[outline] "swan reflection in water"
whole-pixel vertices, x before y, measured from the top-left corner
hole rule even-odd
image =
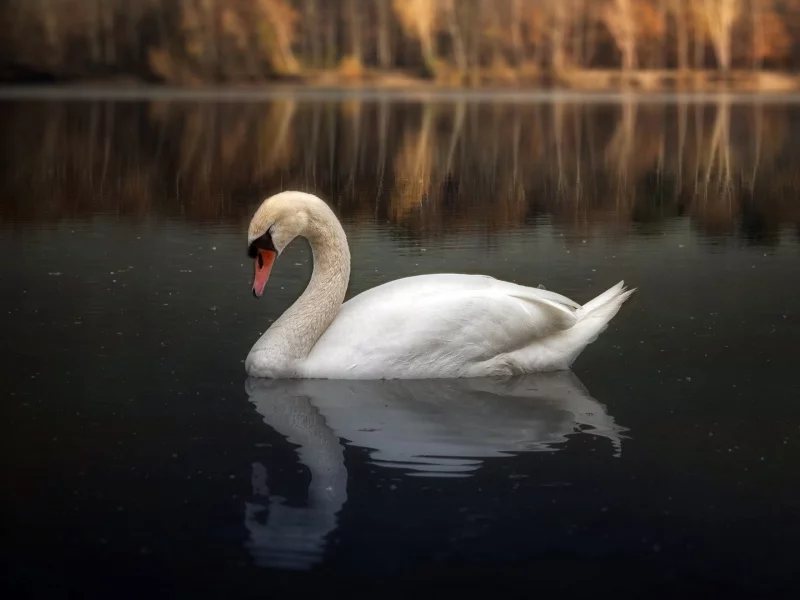
[[[594,400],[572,372],[566,371],[510,379],[350,380],[276,380],[249,378],[245,384],[249,398],[266,423],[294,445],[301,463],[311,472],[306,507],[286,506],[284,498],[269,494],[266,469],[258,462],[253,465],[253,501],[245,504],[245,525],[249,532],[248,548],[258,566],[305,569],[323,560],[325,537],[337,527],[337,516],[347,499],[347,478],[343,442],[368,449],[372,464],[399,470],[409,476],[438,477],[467,477],[480,468],[486,458],[506,457],[515,453],[555,451],[573,434],[582,433],[609,439],[614,456],[620,456],[625,428],[618,426],[600,403]]]

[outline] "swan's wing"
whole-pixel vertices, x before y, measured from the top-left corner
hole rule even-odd
[[[452,291],[463,291],[467,289],[478,289],[488,287],[503,287],[509,290],[514,290],[543,299],[549,300],[574,309],[581,308],[580,304],[560,294],[540,288],[527,287],[496,279],[486,275],[475,275],[444,273],[408,277],[394,280],[365,291],[349,300],[344,306],[354,307],[380,297],[383,298],[395,292],[406,293],[412,285],[421,295],[430,293],[440,294]]]
[[[307,360],[307,367],[313,371],[312,376],[338,377],[349,372],[355,376],[382,376],[401,370],[408,376],[409,372],[425,376],[426,367],[442,376],[459,376],[457,370],[526,346],[535,340],[570,327],[576,322],[576,303],[555,293],[479,276],[447,274],[411,277],[394,281],[372,289],[345,303],[336,318],[314,347]]]

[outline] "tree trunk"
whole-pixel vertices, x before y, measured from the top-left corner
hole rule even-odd
[[[200,0],[200,5],[199,10],[202,10],[203,26],[203,35],[204,59],[207,75],[212,81],[217,79],[217,75],[220,71],[220,65],[219,54],[217,44],[218,39],[217,32],[217,0]]]
[[[116,52],[114,30],[114,2],[111,0],[106,0],[103,5],[102,11],[103,31],[103,42],[104,58],[105,64],[110,66],[116,62]]]
[[[573,5],[576,23],[575,27],[574,40],[572,50],[573,62],[579,67],[584,67],[583,61],[585,40],[585,31],[587,23],[586,6],[585,4],[586,0],[574,0]]]
[[[58,68],[62,67],[61,62],[62,55],[60,38],[58,28],[58,12],[52,4],[52,0],[40,0],[39,13],[42,19],[45,33],[52,57],[49,62],[51,67]]]
[[[741,0],[704,0],[703,7],[713,47],[716,55],[719,68],[725,72],[729,71],[731,67],[731,45],[732,31],[741,9]]]
[[[752,34],[752,58],[751,65],[753,70],[756,71],[760,69],[762,65],[759,49],[763,46],[763,32],[761,22],[761,8],[759,0],[750,0],[751,10]]]
[[[658,69],[665,69],[667,65],[668,55],[668,36],[666,36],[669,7],[670,0],[659,0],[659,17],[664,26],[664,35],[661,36],[661,42],[659,48],[660,50],[658,60]]]
[[[511,13],[511,42],[515,57],[516,65],[523,66],[525,59],[525,49],[522,37],[521,20],[522,22],[522,0],[512,0]]]
[[[393,61],[391,52],[390,33],[390,13],[389,0],[378,0],[378,56],[381,69],[391,69]]]
[[[317,4],[317,0],[305,0],[306,23],[305,28],[308,33],[308,42],[310,49],[310,62],[313,67],[318,68],[322,65],[321,33],[319,26],[319,13]]]
[[[605,22],[621,54],[623,72],[633,70],[637,65],[637,26],[631,0],[616,0],[613,4],[607,6],[603,16]]]
[[[98,64],[101,59],[101,44],[100,39],[101,19],[100,12],[102,9],[101,0],[91,0],[90,7],[90,13],[91,31],[89,31],[91,59],[93,64]]]
[[[449,0],[444,6],[446,17],[448,30],[453,46],[456,64],[460,75],[463,78],[466,74],[468,68],[466,51],[458,22],[456,17],[455,8],[453,4],[453,0]]]
[[[695,69],[699,71],[704,69],[705,46],[706,44],[705,31],[702,27],[698,27],[695,32],[694,47],[694,51]]]
[[[564,0],[558,0],[554,7],[554,15],[551,34],[551,65],[553,70],[557,72],[562,71],[565,66],[565,49],[567,21],[566,10],[566,6]]]
[[[687,16],[685,8],[684,0],[673,0],[673,11],[676,27],[677,49],[677,55],[678,67],[681,72],[687,71],[689,67],[688,60],[688,29]]]
[[[482,38],[478,25],[476,16],[473,12],[472,17],[472,23],[468,22],[469,34],[469,52],[470,74],[470,78],[473,84],[477,85],[480,80],[480,50]]]
[[[731,44],[729,31],[721,34],[717,43],[715,44],[720,67],[722,71],[726,72],[730,71],[731,65]]]
[[[328,68],[332,67],[338,62],[339,56],[339,52],[337,40],[338,36],[337,28],[338,24],[338,13],[329,6],[326,6],[327,11],[326,19],[327,25],[325,29],[325,40],[326,44],[325,61]]]
[[[420,33],[420,41],[421,49],[426,70],[430,75],[435,77],[437,73],[437,63],[435,50],[433,45],[433,41],[429,31],[425,31]]]
[[[633,71],[637,65],[637,60],[635,47],[628,39],[623,46],[622,55],[622,67],[623,71],[628,72]]]
[[[496,1],[490,5],[485,2],[480,2],[479,9],[478,24],[482,21],[482,17],[486,17],[490,24],[493,34],[491,38],[492,43],[490,51],[493,62],[498,62],[502,56],[502,50],[499,38],[496,34],[502,29],[502,22],[498,11]],[[480,41],[484,36],[478,36]]]
[[[347,5],[347,9],[350,38],[350,50],[351,56],[357,60],[359,64],[363,64],[363,52],[361,34],[361,22],[359,10],[356,6],[356,0],[348,0]]]
[[[589,68],[595,55],[597,43],[597,30],[596,21],[598,17],[598,13],[595,2],[590,0],[586,8],[587,14],[588,30],[585,35],[586,39],[584,45],[584,55],[582,58],[582,63],[585,68]]]

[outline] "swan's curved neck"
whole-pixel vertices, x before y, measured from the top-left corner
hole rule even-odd
[[[336,316],[345,297],[350,273],[350,253],[345,232],[332,212],[319,211],[309,215],[309,223],[303,235],[310,242],[313,258],[313,274],[304,292],[295,302],[265,333],[254,346],[253,351],[267,350],[273,356],[292,361],[305,358]]]

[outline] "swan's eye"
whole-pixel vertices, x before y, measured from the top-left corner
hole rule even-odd
[[[247,253],[249,258],[257,258],[259,249],[272,251],[277,253],[269,230],[266,233],[252,242],[248,248]]]

